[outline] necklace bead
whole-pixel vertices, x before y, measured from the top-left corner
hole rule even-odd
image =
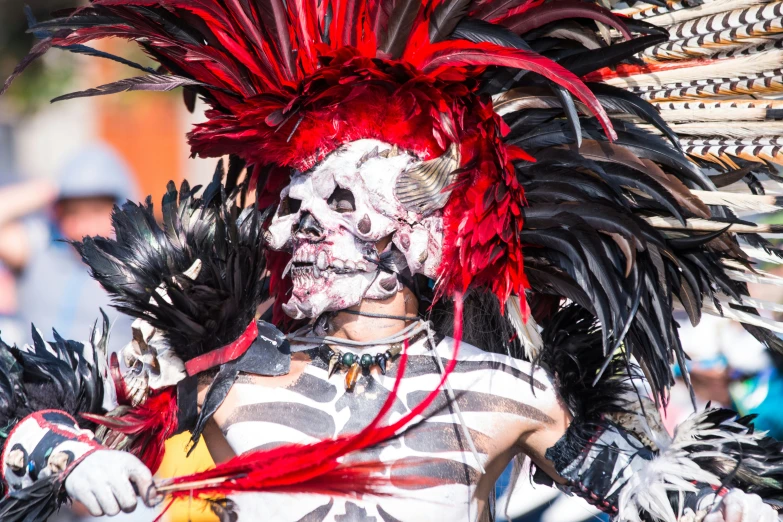
[[[360,359],[360,363],[363,369],[369,369],[373,364],[374,363],[373,356],[369,354],[363,354]]]
[[[350,352],[345,352],[342,356],[342,361],[341,361],[344,366],[349,367],[354,363],[356,358],[354,354]]]

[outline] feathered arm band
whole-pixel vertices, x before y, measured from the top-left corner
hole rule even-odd
[[[585,499],[607,513],[629,522],[654,521],[674,522],[690,511],[694,515],[721,494],[734,489],[757,495],[772,505],[783,505],[783,444],[752,429],[752,416],[739,418],[734,411],[709,408],[694,414],[677,427],[672,437],[662,428],[657,406],[649,397],[649,391],[641,369],[621,350],[610,362],[594,386],[593,381],[602,365],[603,355],[596,345],[600,340],[600,331],[582,309],[572,306],[561,310],[556,319],[547,324],[542,333],[545,347],[539,361],[554,375],[560,396],[573,415],[573,421],[561,439],[545,453],[559,474],[568,481],[566,490]]]

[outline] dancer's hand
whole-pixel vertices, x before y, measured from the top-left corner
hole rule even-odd
[[[83,504],[93,516],[115,515],[121,511],[128,512],[135,510],[137,503],[137,494],[149,507],[159,503],[160,499],[155,490],[151,472],[139,459],[129,453],[112,450],[98,450],[87,457],[74,468],[65,480],[65,489],[70,498]]]
[[[738,489],[733,489],[722,500],[717,510],[705,516],[702,522],[778,522],[778,516],[776,511],[769,505],[764,503],[758,495],[745,493]]]

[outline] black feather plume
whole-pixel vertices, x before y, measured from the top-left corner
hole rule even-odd
[[[220,164],[212,181],[204,190],[201,198],[194,195],[198,190],[183,182],[178,193],[171,182],[163,199],[163,225],[156,223],[150,199],[142,206],[129,202],[114,211],[112,216],[116,238],[87,237],[83,243],[73,243],[94,276],[112,296],[116,308],[126,314],[144,319],[161,331],[177,355],[185,361],[231,343],[245,330],[265,296],[263,278],[266,265],[262,249],[261,226],[265,215],[253,206],[241,210],[236,203],[237,191],[227,197],[220,180],[223,170]],[[199,259],[202,264],[198,275],[194,281],[182,275]],[[165,290],[166,300],[158,289]]]

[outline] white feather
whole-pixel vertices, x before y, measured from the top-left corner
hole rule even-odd
[[[756,273],[741,271],[737,271],[731,270],[726,272],[730,279],[747,283],[762,284],[766,284],[778,286],[783,286],[783,277],[768,273],[758,269],[755,269]],[[728,261],[724,261],[724,264],[728,265]]]
[[[641,522],[640,512],[650,513],[655,520],[666,522],[677,522],[677,515],[673,511],[667,495],[668,492],[677,492],[696,491],[695,483],[704,483],[716,486],[721,484],[719,477],[710,472],[699,467],[693,459],[699,456],[719,455],[724,458],[732,458],[721,450],[724,443],[756,445],[762,434],[732,433],[707,421],[708,410],[702,412],[694,413],[676,428],[671,441],[661,440],[659,455],[631,477],[619,495],[619,510],[618,519],[631,522]],[[714,450],[695,452],[691,446],[710,444]],[[704,441],[705,436],[716,437],[715,440]],[[730,421],[726,425],[736,425]]]
[[[536,358],[543,346],[543,342],[537,325],[531,314],[528,314],[527,320],[523,315],[519,296],[511,295],[507,303],[507,313],[509,321],[515,329],[519,338],[523,345],[527,359],[532,360]]]
[[[750,246],[750,245],[741,244],[741,249],[750,257],[764,263],[779,264],[783,264],[783,259],[772,253],[769,253],[762,248]]]
[[[778,322],[767,318],[745,312],[731,308],[726,300],[720,301],[722,306],[722,310],[718,310],[712,302],[705,300],[702,307],[702,311],[711,315],[721,317],[743,323],[757,326],[779,333],[783,334],[783,323]]]
[[[697,197],[704,203],[708,205],[724,205],[739,211],[757,213],[770,213],[779,211],[782,207],[779,204],[779,198],[771,195],[760,195],[714,191],[691,190],[691,193]]]
[[[783,304],[780,304],[745,296],[744,295],[741,302],[734,300],[729,300],[729,302],[736,305],[745,306],[750,306],[755,308],[761,310],[776,312],[783,312]]]

